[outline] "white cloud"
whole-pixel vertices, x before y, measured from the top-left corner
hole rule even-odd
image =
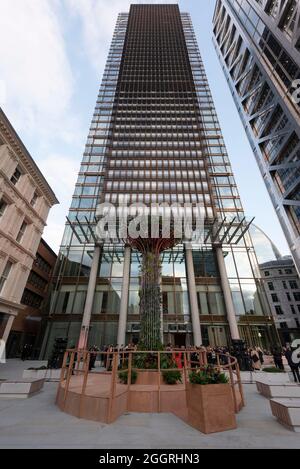
[[[69,197],[68,203],[70,202],[76,181],[77,175],[79,168],[78,158],[74,158],[58,155],[50,155],[49,157],[42,159],[39,163],[39,167],[43,173],[43,174],[47,175],[47,180],[50,186],[56,187],[56,194],[58,198],[62,201]]]
[[[66,111],[69,105],[72,94],[73,86],[72,74],[65,48],[65,44],[59,17],[59,2],[55,0],[1,0],[0,31],[0,81],[5,84],[6,96],[6,105],[4,109],[20,130],[31,131],[37,128],[45,131],[53,126]]]

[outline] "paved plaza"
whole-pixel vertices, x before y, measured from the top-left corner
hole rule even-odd
[[[62,412],[54,405],[57,383],[46,382],[43,392],[29,399],[0,399],[0,448],[91,448],[98,449],[127,448],[159,449],[198,448],[300,448],[300,434],[294,433],[280,425],[272,416],[268,400],[258,394],[254,384],[245,384],[246,406],[237,416],[238,428],[232,431],[208,435],[201,434],[171,414],[129,414],[123,416],[114,423],[109,425],[77,419]],[[7,364],[0,366],[0,379],[16,379],[22,376],[23,369],[33,365],[32,362],[22,362],[18,360],[8,360]]]

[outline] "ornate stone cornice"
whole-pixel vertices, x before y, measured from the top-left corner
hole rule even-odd
[[[50,207],[58,203],[59,203],[54,193],[41,172],[26,148],[19,137],[1,108],[0,106],[0,132],[5,138],[7,142],[21,163],[28,173],[33,179],[35,183],[38,187],[42,195],[44,195]]]

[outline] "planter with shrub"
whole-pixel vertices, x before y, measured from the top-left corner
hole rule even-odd
[[[187,396],[188,420],[191,425],[204,433],[209,433],[220,432],[236,428],[236,424],[234,404],[231,386],[226,375],[211,367],[209,366],[191,372],[189,376],[189,382],[187,385]]]

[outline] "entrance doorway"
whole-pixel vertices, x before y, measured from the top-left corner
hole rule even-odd
[[[175,333],[174,335],[173,333],[174,342],[174,346],[178,348],[182,347],[183,345],[185,348],[186,344],[186,334],[180,333]]]

